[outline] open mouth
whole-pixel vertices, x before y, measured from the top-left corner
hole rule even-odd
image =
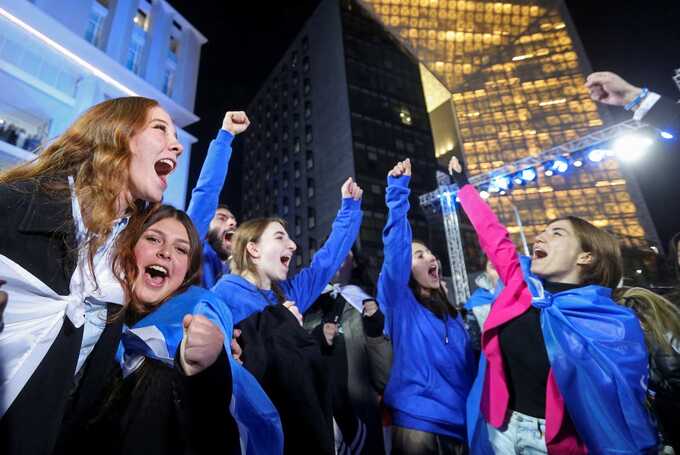
[[[224,241],[231,243],[234,233],[234,231],[228,231],[224,233],[223,238]]]
[[[291,256],[285,256],[285,255],[280,257],[280,262],[281,260],[282,265],[288,269],[291,261]]]
[[[145,273],[145,277],[147,282],[154,287],[160,287],[163,285],[169,274],[168,270],[164,267],[159,265],[150,265],[144,268]]]
[[[176,166],[176,162],[169,158],[163,158],[155,163],[154,167],[157,174],[166,185],[167,183],[167,176],[174,170]]]
[[[541,249],[534,248],[533,253],[533,254],[534,259],[542,259],[546,257],[547,257],[547,252]]]
[[[433,265],[429,267],[428,271],[428,275],[433,279],[438,280],[439,277],[438,272],[438,267],[435,265]]]

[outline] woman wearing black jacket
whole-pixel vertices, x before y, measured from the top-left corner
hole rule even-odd
[[[110,99],[89,109],[32,161],[0,172],[0,274],[7,282],[2,289],[8,293],[8,304],[5,310],[3,336],[0,340],[0,365],[3,381],[0,387],[0,453],[52,454],[61,440],[78,431],[100,393],[120,339],[121,322],[110,322],[124,300],[122,290],[111,270],[111,248],[116,237],[125,227],[129,216],[137,212],[148,202],[159,202],[182,149],[169,116],[154,100],[138,97]]]

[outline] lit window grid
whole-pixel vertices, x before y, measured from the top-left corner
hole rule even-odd
[[[558,13],[535,6],[472,1],[428,2],[390,0],[364,2],[391,28],[409,44],[424,64],[446,84],[452,92],[468,167],[472,174],[491,170],[504,164],[576,138],[603,124],[596,107],[583,86],[584,80],[570,37]],[[587,203],[575,208],[559,190],[552,197],[545,194],[521,200],[519,193],[514,196],[519,206],[531,205],[532,216],[525,222],[528,234],[533,235],[543,230],[547,221],[558,213],[574,213],[624,236],[643,237],[645,233],[635,215],[635,209],[615,163],[605,174],[589,169],[591,175],[581,177],[570,185],[595,191],[590,185],[597,183],[597,178],[623,182],[619,191],[599,186],[596,191],[603,199],[616,193],[622,206],[615,203],[604,203],[593,197],[582,199]],[[514,41],[509,52],[494,54],[494,49]],[[525,31],[533,20],[535,25],[529,34]],[[514,216],[503,213],[502,219],[513,220]],[[466,89],[456,92],[456,88],[464,85]]]

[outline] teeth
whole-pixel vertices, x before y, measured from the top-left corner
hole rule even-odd
[[[157,265],[152,265],[147,268],[151,269],[164,273],[166,276],[168,273],[167,269],[161,266]]]
[[[165,158],[166,159],[161,159],[160,162],[166,164],[170,166],[171,170],[173,170],[175,166],[175,164],[172,160]]]

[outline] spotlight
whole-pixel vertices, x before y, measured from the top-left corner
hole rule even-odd
[[[525,182],[529,182],[535,180],[537,176],[537,171],[533,168],[528,168],[521,171],[521,177]]]
[[[521,173],[518,173],[514,175],[512,179],[513,185],[523,185],[526,183],[522,178]]]
[[[510,188],[512,184],[510,177],[506,175],[502,175],[504,176],[498,176],[493,178],[491,182],[492,185],[496,187],[500,190],[502,191],[510,189]]]
[[[648,137],[634,134],[627,134],[615,140],[612,147],[616,155],[623,161],[635,161],[641,157],[653,143],[652,139]]]
[[[599,162],[603,159],[604,159],[607,154],[607,150],[603,149],[596,148],[591,150],[588,153],[588,159],[593,162]]]
[[[674,138],[674,135],[669,132],[665,131],[660,131],[660,135],[663,139],[670,140]]]
[[[563,157],[559,157],[554,160],[551,160],[544,163],[545,173],[547,176],[551,176],[557,173],[563,173],[567,171],[569,164],[567,160]]]
[[[480,196],[484,199],[488,199],[490,196],[489,192],[483,190],[481,191],[480,192]]]
[[[573,166],[579,168],[583,166],[583,162],[582,159],[578,158],[574,160],[573,159],[572,164]]]

